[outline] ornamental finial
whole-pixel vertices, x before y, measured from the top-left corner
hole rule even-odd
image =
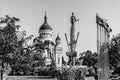
[[[44,22],[45,24],[47,21],[47,15],[45,10]]]

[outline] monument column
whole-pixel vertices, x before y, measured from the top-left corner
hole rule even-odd
[[[106,21],[101,18],[97,15],[96,14],[96,19],[97,27],[98,31],[97,29],[97,46],[98,60],[98,80],[108,80],[109,78],[109,62],[108,47],[108,40],[109,40],[108,36],[109,34],[112,30],[106,22]]]
[[[75,65],[76,55],[77,57],[77,52],[75,51],[77,40],[78,40],[79,32],[78,33],[76,40],[75,37],[75,22],[76,22],[80,19],[76,19],[76,17],[75,17],[73,12],[71,18],[71,22],[70,35],[70,42],[68,43],[67,35],[65,33],[66,40],[68,47],[69,51],[66,53],[69,58],[68,65],[70,65],[74,66]]]

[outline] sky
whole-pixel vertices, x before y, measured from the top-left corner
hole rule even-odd
[[[70,28],[71,24],[70,23],[70,17],[73,11],[74,13],[74,14],[79,20],[79,21],[75,23],[76,33],[77,36],[77,32],[80,32],[76,48],[77,53],[78,51],[78,55],[79,57],[79,53],[83,52],[87,50],[91,50],[92,52],[96,52],[97,50],[97,45],[96,47],[97,39],[97,32],[96,27],[97,29],[96,22],[96,13],[100,16],[105,19],[107,19],[108,24],[109,24],[113,31],[111,32],[111,36],[114,35],[115,35],[120,32],[120,0],[0,0],[0,17],[5,17],[3,16],[8,15],[12,17],[14,16],[15,17],[20,18],[20,22],[19,23],[21,26],[21,30],[25,30],[27,32],[27,36],[33,34],[35,38],[37,35],[38,37],[38,32],[41,25],[43,24],[44,20],[45,11],[47,11],[48,23],[52,28],[53,30],[53,40],[55,39],[58,33],[59,33],[60,36],[62,41],[63,51],[63,55],[66,61],[68,59],[66,55],[66,53],[68,50],[64,33],[67,33],[68,39],[69,41]]]

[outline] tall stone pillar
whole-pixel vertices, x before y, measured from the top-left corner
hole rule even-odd
[[[75,65],[75,61],[77,56],[77,52],[75,50],[78,38],[79,34],[79,31],[76,39],[75,36],[75,22],[76,22],[80,19],[76,19],[76,16],[75,18],[74,14],[73,12],[71,18],[71,22],[70,35],[70,42],[68,43],[67,37],[66,33],[65,35],[68,47],[69,51],[66,53],[69,58],[68,65],[74,66]]]
[[[109,62],[108,47],[108,40],[109,40],[108,36],[109,34],[112,30],[106,22],[106,21],[101,18],[97,15],[96,17],[97,29],[97,46],[98,60],[98,80],[108,80],[109,78]]]

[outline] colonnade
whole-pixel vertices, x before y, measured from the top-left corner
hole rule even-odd
[[[97,30],[97,46],[98,60],[98,73],[99,71],[98,76],[98,80],[108,80],[109,78],[109,58],[108,55],[109,57],[108,52],[108,45],[109,41],[108,43],[109,39],[109,34],[112,30],[106,22],[106,21],[101,18],[97,15],[96,16]]]

